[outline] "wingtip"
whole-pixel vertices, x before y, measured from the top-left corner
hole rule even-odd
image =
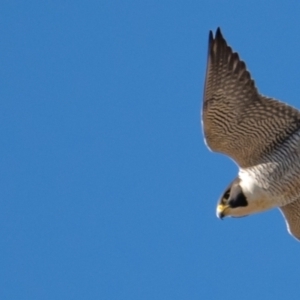
[[[221,29],[219,26],[216,31],[215,38],[217,40],[224,40],[221,30]]]
[[[209,40],[209,45],[212,43],[213,39],[213,34],[212,30],[209,31],[209,35],[208,42]]]
[[[209,43],[210,45],[212,41],[215,40],[221,40],[219,39],[223,40],[224,39],[222,34],[221,29],[220,27],[217,27],[215,34],[215,36],[212,30],[209,31]]]

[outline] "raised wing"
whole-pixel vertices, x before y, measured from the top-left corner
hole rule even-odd
[[[300,199],[297,200],[289,204],[279,208],[283,214],[284,215],[289,233],[297,239],[300,240]]]
[[[234,159],[241,167],[247,167],[255,165],[259,163],[265,155],[275,150],[275,148],[281,145],[295,132],[300,128],[300,114],[298,110],[276,100],[260,95],[250,74],[247,70],[244,62],[240,60],[238,54],[233,52],[224,39],[218,27],[214,38],[212,32],[209,33],[209,42],[208,57],[203,106],[202,113],[202,119],[205,139],[208,146],[212,151],[219,152],[227,155]]]

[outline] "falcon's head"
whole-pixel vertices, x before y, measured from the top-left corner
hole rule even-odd
[[[257,187],[249,190],[248,185],[243,184],[242,180],[238,176],[226,189],[220,198],[218,202],[217,209],[217,216],[222,219],[222,218],[227,216],[236,217],[241,217],[260,212],[270,208],[270,204],[260,191],[258,191]]]

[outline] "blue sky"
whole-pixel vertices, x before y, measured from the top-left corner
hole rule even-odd
[[[125,1],[104,0],[100,1],[1,1],[0,9],[0,174],[0,299],[108,299],[173,299],[300,299],[299,280],[300,244],[288,235],[283,218],[277,210],[241,219],[218,220],[214,214],[218,197],[237,173],[237,166],[227,157],[209,152],[204,144],[200,123],[200,112],[206,63],[208,31],[220,25],[226,39],[246,63],[261,93],[281,99],[300,109],[300,17],[300,2],[296,1]]]

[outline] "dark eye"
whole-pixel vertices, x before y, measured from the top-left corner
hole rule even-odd
[[[228,200],[230,195],[230,189],[229,189],[224,193],[223,198],[226,200]]]

